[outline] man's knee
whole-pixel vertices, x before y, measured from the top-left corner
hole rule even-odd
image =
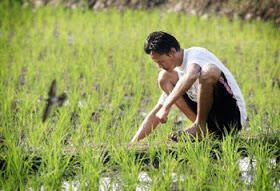
[[[166,71],[162,70],[162,72],[161,70],[158,76],[158,84],[161,89],[164,89],[165,86],[169,79],[168,80],[168,75]]]
[[[206,84],[216,84],[219,79],[221,74],[221,70],[216,66],[212,64],[207,64],[202,67],[201,72],[199,79],[199,83]]]
[[[168,72],[163,70],[159,73],[158,78],[158,84],[161,89],[166,89],[164,88],[168,83],[172,83],[174,86],[178,80],[178,76],[177,72],[173,71],[174,72]]]

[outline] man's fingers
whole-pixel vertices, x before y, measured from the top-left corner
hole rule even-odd
[[[161,123],[164,123],[164,119],[162,118],[157,114],[156,113],[156,118],[158,118]]]
[[[165,111],[160,110],[156,113],[156,117],[160,120],[161,123],[166,123],[167,119],[167,113],[163,112]]]
[[[161,123],[166,123],[167,121],[167,117],[165,118],[159,118]]]
[[[176,132],[171,132],[173,133],[169,134],[168,138],[173,141],[178,142],[178,136]]]

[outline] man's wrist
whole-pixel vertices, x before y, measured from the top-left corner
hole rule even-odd
[[[168,104],[164,103],[162,107],[162,109],[169,111],[169,110],[171,106]]]

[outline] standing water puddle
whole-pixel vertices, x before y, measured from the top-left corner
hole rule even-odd
[[[255,169],[256,165],[256,161],[255,159],[251,159],[248,157],[246,157],[239,160],[240,177],[245,183],[246,184],[248,185],[253,183],[253,180],[254,176],[252,172],[252,169]]]

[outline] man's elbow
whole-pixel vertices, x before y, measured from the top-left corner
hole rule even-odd
[[[185,76],[189,78],[187,79],[193,82],[197,80],[200,76],[201,72],[201,68],[200,66],[196,64],[192,64],[191,66],[190,64],[190,68],[187,75]]]
[[[191,75],[191,80],[195,81],[196,80],[199,78],[200,74],[200,72],[197,72]]]

